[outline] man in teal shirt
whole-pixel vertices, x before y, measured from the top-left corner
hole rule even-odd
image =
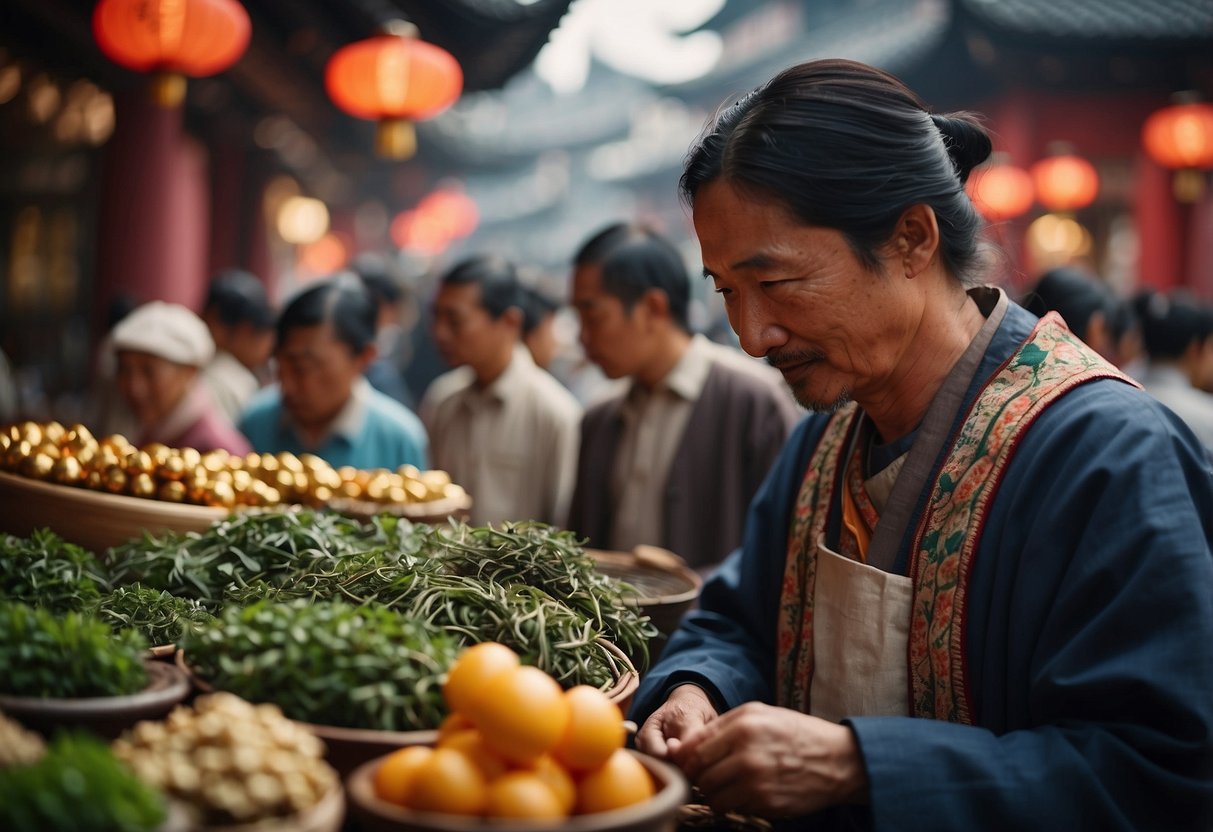
[[[254,397],[238,425],[257,452],[315,454],[334,467],[351,466],[363,469],[396,468],[404,464],[428,468],[427,435],[419,418],[407,408],[371,387],[362,374],[375,356],[375,304],[359,281],[344,276],[312,286],[290,302],[277,322],[276,356],[279,382]]]

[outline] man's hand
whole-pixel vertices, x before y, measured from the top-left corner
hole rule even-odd
[[[663,705],[649,717],[636,735],[636,744],[639,750],[658,758],[666,758],[677,753],[682,739],[695,729],[699,728],[717,717],[717,712],[706,693],[700,688],[691,684],[683,684],[673,690]]]
[[[801,816],[833,805],[867,802],[867,778],[855,738],[850,728],[790,710],[750,702],[681,735],[679,744],[669,743],[671,756],[716,810],[742,812],[769,817]]]

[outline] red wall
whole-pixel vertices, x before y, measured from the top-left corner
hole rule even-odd
[[[1140,129],[1149,114],[1170,102],[1163,94],[1076,93],[1016,90],[978,109],[988,115],[996,149],[1008,152],[1013,162],[1025,168],[1046,155],[1051,141],[1066,141],[1080,155],[1099,165],[1101,161],[1127,161],[1132,168],[1131,204],[1123,206],[1133,214],[1139,237],[1138,284],[1165,288],[1182,285],[1207,296],[1213,296],[1213,196],[1208,188],[1199,206],[1183,205],[1176,200],[1171,187],[1172,174],[1149,159],[1140,148]],[[1020,264],[1025,263],[1023,237],[1027,224],[1040,210],[1001,228],[1007,250]]]

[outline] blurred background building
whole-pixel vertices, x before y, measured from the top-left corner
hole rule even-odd
[[[276,298],[369,254],[391,261],[424,299],[428,278],[467,253],[491,250],[525,263],[550,294],[564,293],[570,255],[591,231],[621,218],[647,218],[681,242],[691,265],[698,253],[676,186],[683,156],[711,111],[790,64],[818,57],[850,56],[901,75],[935,111],[966,109],[983,113],[995,137],[996,160],[972,182],[1001,255],[990,277],[1017,292],[1050,265],[1087,264],[1121,291],[1180,286],[1213,297],[1213,109],[1213,4],[1206,0],[383,0],[244,0],[252,37],[234,64],[212,76],[190,80],[181,105],[164,107],[148,93],[148,76],[116,64],[97,46],[93,0],[6,0],[0,12],[0,346],[17,371],[27,409],[64,411],[90,378],[91,352],[118,306],[158,298],[200,307],[208,276],[226,267],[246,268],[265,280]],[[414,23],[421,39],[449,51],[462,69],[462,94],[448,110],[417,124],[417,153],[404,160],[376,154],[376,124],[344,113],[325,90],[325,67],[336,52],[398,18]],[[1186,102],[1206,102],[1186,122],[1144,130],[1158,111]],[[706,290],[697,306],[700,326],[719,323]]]

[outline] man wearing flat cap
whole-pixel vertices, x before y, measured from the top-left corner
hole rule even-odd
[[[113,329],[111,339],[117,362],[117,387],[139,423],[138,446],[156,441],[175,448],[191,447],[203,452],[219,449],[242,455],[251,451],[249,444],[217,406],[198,372],[214,357],[215,345],[204,322],[193,312],[182,305],[153,301],[134,310]]]

